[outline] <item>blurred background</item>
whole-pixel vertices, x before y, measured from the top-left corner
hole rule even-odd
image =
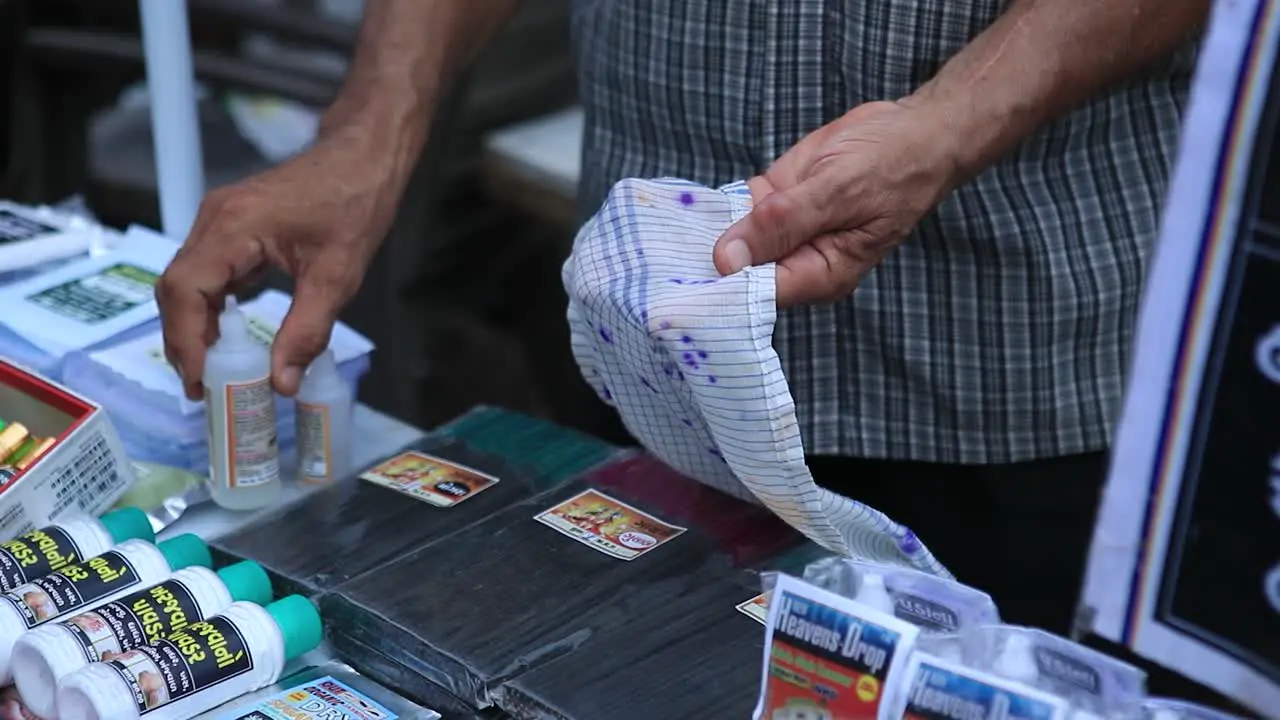
[[[568,0],[538,0],[525,6],[442,106],[430,142],[392,230],[359,295],[342,318],[378,346],[359,399],[418,427],[433,427],[478,403],[492,403],[620,439],[604,409],[581,380],[569,350],[559,272],[572,240],[582,127],[568,45]],[[31,204],[81,202],[103,223],[117,227],[138,223],[160,228],[141,35],[136,0],[0,0],[0,29],[7,70],[1,78],[0,196]],[[320,111],[338,91],[362,10],[362,0],[188,0],[199,92],[207,189],[259,172],[307,146]],[[289,291],[288,278],[274,277],[270,284]]]

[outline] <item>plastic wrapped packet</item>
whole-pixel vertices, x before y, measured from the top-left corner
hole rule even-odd
[[[137,479],[117,502],[115,508],[134,507],[146,513],[154,531],[158,533],[177,521],[187,509],[210,500],[208,488],[202,478],[182,469],[148,462],[132,461]]]
[[[1243,720],[1237,716],[1214,709],[1179,700],[1167,698],[1148,698],[1142,705],[1144,720]]]
[[[1072,717],[1069,701],[1054,694],[971,666],[963,662],[945,660],[918,650],[908,660],[903,678],[904,685],[896,695],[898,699],[894,718],[933,718],[978,719],[1001,718],[1025,720],[1068,720]]]
[[[918,628],[882,611],[783,574],[774,575],[765,642],[760,692],[754,715],[755,720],[825,720],[854,717],[881,720],[901,719],[901,696],[907,680],[907,669],[920,632]]]
[[[992,625],[979,628],[971,634],[977,641],[965,643],[963,661],[967,666],[1050,693],[1069,702],[1071,709],[1070,720],[1092,720],[1096,718],[1130,718],[1138,716],[1145,696],[1146,674],[1138,668],[1064,638],[1036,629],[1005,625]],[[929,638],[922,638],[921,649],[929,653],[936,652]]]
[[[893,615],[920,627],[924,633],[956,633],[965,629],[999,623],[999,613],[991,596],[984,592],[950,579],[903,567],[833,557],[817,561],[806,567],[804,577],[807,582],[865,603],[882,603],[884,591],[891,600]]]
[[[392,717],[401,720],[440,720],[441,715],[435,711],[422,707],[365,677],[343,663],[332,661],[302,669],[263,689],[243,696],[223,706],[197,716],[194,720],[258,720],[274,718],[288,718],[292,720],[326,720],[330,718],[343,718],[349,720],[385,720]]]

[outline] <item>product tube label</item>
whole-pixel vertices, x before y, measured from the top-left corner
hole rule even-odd
[[[15,607],[23,618],[29,629],[141,583],[136,570],[124,555],[115,551],[110,551],[81,563],[69,565],[41,578],[37,578],[0,596]]]
[[[125,652],[108,663],[125,681],[132,691],[139,714],[145,715],[169,703],[227,681],[252,670],[254,666],[252,655],[243,636],[233,622],[220,615],[171,633],[167,638]]]
[[[0,543],[0,591],[8,592],[30,581],[82,560],[81,550],[68,533],[56,526],[43,529],[32,530],[4,543]]]
[[[90,662],[110,662],[130,650],[156,642],[201,620],[199,607],[192,592],[182,582],[171,579],[152,587],[136,592],[88,612],[77,615],[60,623],[61,627],[75,638],[82,648],[86,660]]]

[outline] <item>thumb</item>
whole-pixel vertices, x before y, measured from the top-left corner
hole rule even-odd
[[[272,381],[276,390],[287,397],[297,394],[303,373],[313,360],[327,348],[340,305],[340,299],[331,295],[303,277],[298,280],[291,305],[274,339],[272,347]]]
[[[826,208],[819,195],[813,181],[806,181],[785,190],[772,192],[759,201],[743,219],[731,226],[716,243],[713,256],[716,267],[724,275],[735,273],[746,267],[779,260],[828,230]]]

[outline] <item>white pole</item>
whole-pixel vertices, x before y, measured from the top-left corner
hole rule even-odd
[[[151,112],[153,143],[163,232],[177,241],[184,240],[193,223],[204,192],[204,174],[189,25],[186,0],[139,0]]]

